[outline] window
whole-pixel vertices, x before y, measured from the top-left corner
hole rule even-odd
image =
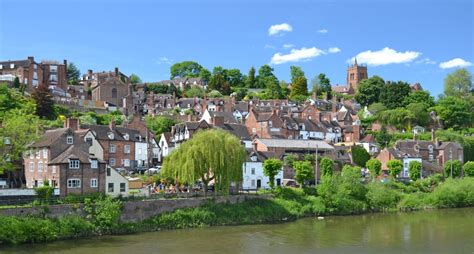
[[[116,160],[115,162],[115,158],[111,158],[109,159],[109,163],[111,166],[115,166]]]
[[[115,153],[116,151],[116,145],[114,144],[110,144],[109,152],[111,153]]]
[[[90,181],[90,187],[94,188],[98,187],[98,182],[96,178],[92,178]]]
[[[80,188],[81,186],[81,180],[79,179],[68,179],[67,183],[67,187],[70,188]]]
[[[38,158],[39,160],[40,156],[40,151],[38,150],[36,150],[36,158]]]
[[[125,134],[124,137],[125,140],[129,140],[129,134]]]
[[[111,176],[111,171],[110,167],[107,167],[107,176]]]
[[[123,166],[128,167],[130,166],[130,160],[128,159],[124,159],[123,162]]]
[[[270,128],[271,126],[272,128],[272,121],[270,121],[268,123]]]
[[[92,146],[93,142],[92,138],[86,138],[86,143],[90,146]]]
[[[48,156],[48,151],[45,147],[43,150],[43,158],[45,158],[45,160]]]
[[[70,159],[69,162],[69,169],[79,169],[79,160],[75,159]]]
[[[38,163],[38,172],[43,172],[43,163],[44,162],[40,161]]]
[[[255,187],[255,180],[251,180],[251,187]]]
[[[91,168],[93,169],[97,169],[98,167],[98,160],[94,159],[92,159],[91,162]]]
[[[67,138],[67,144],[73,144],[73,136],[72,135],[68,135]]]
[[[255,133],[257,132],[256,128],[252,128],[252,133],[256,134]]]
[[[30,159],[32,159],[34,158],[34,151],[32,150],[29,151],[30,157],[29,155]]]
[[[114,192],[114,183],[108,183],[108,192]]]
[[[138,148],[138,154],[141,155],[142,153],[142,149],[140,148]]]
[[[29,170],[30,172],[34,172],[34,164],[35,163],[31,162],[29,164]]]
[[[112,140],[114,139],[114,133],[110,132],[108,134],[108,138]]]
[[[252,168],[251,170],[251,174],[254,175],[255,175],[255,168]]]
[[[11,62],[10,67],[12,70],[15,66],[15,64],[13,63],[12,64]]]
[[[112,98],[117,98],[117,90],[118,89],[114,88],[111,90]]]
[[[126,184],[124,183],[120,183],[120,192],[125,192],[126,190]]]
[[[52,166],[52,173],[56,173],[57,168],[55,167],[57,166]]]
[[[124,145],[124,153],[126,154],[130,154],[130,145]]]

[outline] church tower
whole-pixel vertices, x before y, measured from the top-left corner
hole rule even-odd
[[[348,67],[347,72],[347,82],[348,88],[352,89],[352,93],[356,93],[358,85],[363,79],[367,79],[368,77],[367,66],[363,65],[358,65],[357,60],[358,59],[355,59],[354,64]]]

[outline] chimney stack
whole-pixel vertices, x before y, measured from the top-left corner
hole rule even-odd
[[[431,136],[432,142],[436,142],[436,136],[435,131],[432,127],[431,132]]]
[[[32,56],[28,56],[28,60],[30,63],[31,65],[34,61],[34,57]]]
[[[79,118],[66,118],[65,122],[64,123],[64,128],[70,128],[74,131],[76,131],[80,129],[80,122]]]
[[[89,69],[88,72],[88,76],[92,76],[93,74],[93,73],[92,69]]]
[[[119,75],[119,68],[117,67],[115,67],[115,76],[118,77]]]
[[[224,122],[224,117],[222,116],[214,116],[212,119],[213,125],[216,126],[223,126],[225,121]]]
[[[113,118],[109,123],[109,128],[110,130],[114,130],[116,126],[115,120]]]
[[[66,59],[64,59],[63,62],[67,70],[67,68],[68,64]]]

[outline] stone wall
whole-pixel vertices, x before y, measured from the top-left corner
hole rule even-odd
[[[229,203],[233,204],[242,202],[248,199],[267,199],[271,197],[268,195],[233,195],[231,196],[216,196],[179,199],[141,200],[143,201],[129,201],[123,202],[123,209],[121,219],[122,222],[136,222],[167,212],[171,212],[177,209],[202,206],[208,202],[213,201],[216,203]],[[39,215],[45,215],[52,218],[56,218],[68,215],[75,215],[84,216],[83,205],[81,204],[65,204],[63,205],[52,205],[45,207],[36,207],[16,208],[0,209],[0,216],[16,216]]]

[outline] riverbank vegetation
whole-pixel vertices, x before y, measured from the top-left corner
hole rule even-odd
[[[61,239],[87,237],[108,234],[121,234],[170,229],[176,229],[215,226],[273,223],[291,221],[299,218],[313,216],[346,215],[386,211],[408,211],[426,209],[463,207],[474,207],[474,178],[470,177],[444,180],[442,176],[435,175],[406,184],[394,181],[385,182],[373,181],[366,184],[361,181],[357,167],[345,167],[342,172],[324,176],[318,188],[278,188],[262,193],[274,195],[269,199],[249,199],[241,203],[233,204],[218,204],[210,202],[203,206],[194,208],[179,209],[173,212],[161,214],[137,223],[121,223],[119,219],[121,214],[121,201],[106,197],[99,197],[93,200],[87,200],[84,205],[85,216],[67,216],[60,218],[47,218],[47,206],[43,215],[38,217],[16,217],[0,216],[0,244],[36,243]]]

